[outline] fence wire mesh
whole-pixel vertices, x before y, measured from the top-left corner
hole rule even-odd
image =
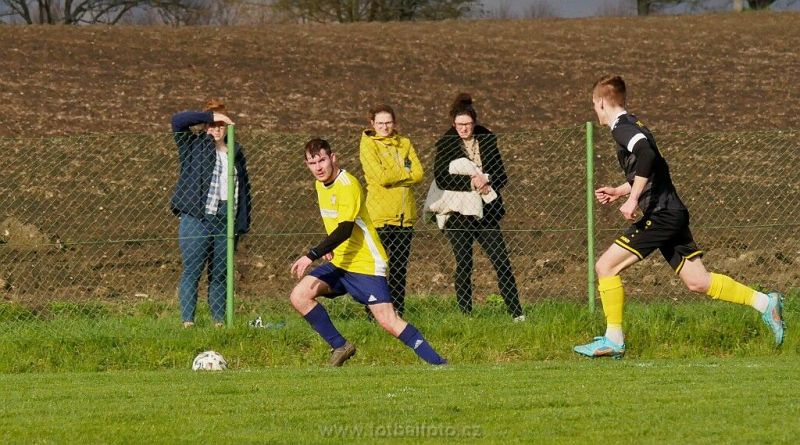
[[[6,327],[25,320],[47,320],[76,313],[99,317],[147,307],[155,316],[179,319],[178,290],[182,268],[178,225],[169,205],[178,175],[178,157],[173,134],[123,135],[118,134],[36,139],[8,138],[0,140],[4,171],[0,184],[0,321]],[[800,154],[797,131],[778,132],[657,135],[659,146],[669,163],[679,193],[690,209],[694,236],[704,250],[708,267],[752,285],[788,290],[799,287],[800,243],[797,236]],[[498,144],[509,180],[501,192],[507,213],[500,224],[522,304],[528,306],[542,299],[586,299],[587,262],[585,129],[575,128],[498,135]],[[264,302],[285,299],[296,281],[289,274],[289,265],[325,236],[314,189],[314,180],[303,161],[303,147],[310,135],[278,135],[255,131],[237,131],[236,139],[246,153],[252,196],[252,223],[250,232],[239,241],[235,258],[237,321],[250,315],[248,311]],[[454,293],[455,258],[450,243],[435,221],[423,216],[423,203],[432,180],[437,135],[411,135],[424,172],[422,181],[413,187],[419,219],[414,226],[406,290],[407,312],[413,314],[416,300],[440,299],[457,311]],[[689,295],[659,256],[655,255],[623,276],[630,293],[638,298],[663,299]],[[476,305],[495,300],[502,292],[488,255],[474,242],[473,292]],[[595,133],[595,185],[623,182],[610,136],[602,128]],[[614,206],[595,206],[595,239],[599,255],[626,226]],[[341,166],[359,178],[368,192],[359,160],[359,136],[329,136]],[[211,318],[205,305],[208,282],[204,274],[199,280],[199,317]]]

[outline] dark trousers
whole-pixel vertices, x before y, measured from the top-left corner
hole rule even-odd
[[[410,256],[413,233],[413,227],[404,227],[387,225],[376,229],[382,244],[388,256],[387,280],[394,306],[398,313],[402,316],[404,312],[404,306],[407,278],[407,268]]]
[[[509,257],[505,241],[497,221],[489,221],[459,214],[454,214],[449,217],[445,226],[445,233],[452,247],[456,263],[454,280],[457,301],[461,310],[466,313],[470,313],[472,309],[472,296],[473,242],[476,240],[490,260],[496,272],[500,292],[510,314],[514,317],[524,314],[520,305],[518,290]]]

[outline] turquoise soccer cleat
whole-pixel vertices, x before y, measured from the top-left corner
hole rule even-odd
[[[621,345],[613,342],[604,336],[599,336],[594,338],[594,341],[587,344],[575,346],[573,349],[576,353],[592,358],[599,357],[611,357],[615,359],[621,359],[625,353],[625,344]]]
[[[782,317],[784,297],[780,292],[770,292],[768,295],[769,299],[769,303],[766,310],[762,315],[762,319],[767,326],[771,329],[775,337],[775,341],[776,347],[782,344],[784,340],[784,332],[786,327]]]

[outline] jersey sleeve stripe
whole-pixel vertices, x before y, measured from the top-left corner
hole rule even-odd
[[[638,133],[632,137],[629,141],[627,145],[627,149],[629,152],[633,152],[634,147],[637,142],[643,139],[646,139],[646,136],[642,133]]]
[[[343,169],[337,178],[337,181],[344,185],[350,185],[351,183],[350,179],[346,173]]]

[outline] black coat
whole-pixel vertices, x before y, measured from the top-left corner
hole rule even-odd
[[[484,219],[490,222],[499,222],[504,215],[505,211],[500,191],[508,184],[508,178],[497,144],[497,136],[481,125],[475,125],[474,134],[479,143],[481,163],[484,173],[489,175],[490,185],[498,195],[497,199],[484,205]],[[438,187],[442,190],[461,191],[472,191],[471,178],[465,175],[449,174],[449,166],[452,160],[464,157],[468,158],[464,145],[455,128],[451,127],[436,143],[436,154],[434,164],[434,178]]]

